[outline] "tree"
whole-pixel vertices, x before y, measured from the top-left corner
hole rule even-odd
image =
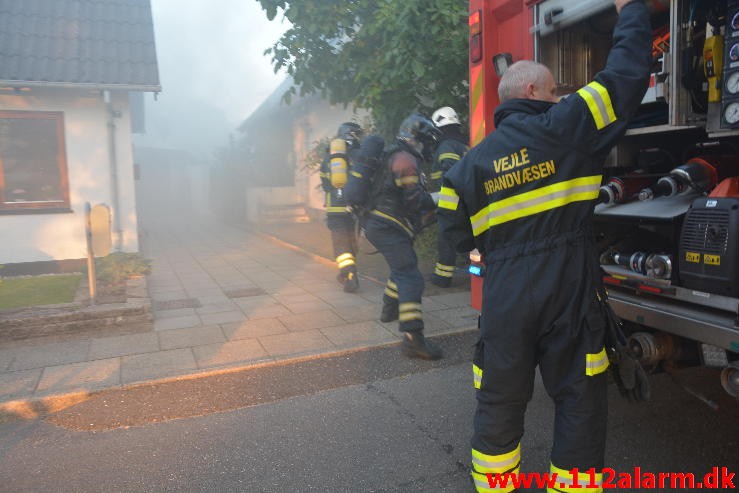
[[[468,38],[466,0],[304,0],[289,2],[282,0],[258,0],[271,21],[281,12],[292,25],[276,43],[264,53],[271,55],[275,71],[285,68],[297,85],[284,96],[287,100],[298,91],[300,95],[319,93],[332,103],[349,104],[370,110],[380,133],[388,137],[394,135],[402,119],[415,109],[428,115],[439,106],[451,105],[462,115],[467,113]]]

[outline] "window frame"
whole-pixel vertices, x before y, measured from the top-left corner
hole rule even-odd
[[[64,113],[55,111],[11,110],[0,109],[0,119],[33,119],[54,120],[56,128],[56,162],[59,173],[59,184],[62,195],[62,200],[23,202],[5,202],[5,175],[2,157],[0,155],[0,215],[7,214],[70,212],[70,197],[64,121]]]

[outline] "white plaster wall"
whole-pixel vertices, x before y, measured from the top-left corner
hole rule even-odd
[[[0,264],[85,258],[86,254],[84,222],[85,202],[113,206],[108,144],[107,110],[100,91],[90,90],[36,88],[21,96],[0,92],[0,110],[63,111],[71,213],[0,215]],[[138,252],[138,241],[129,109],[127,93],[113,93],[112,101],[115,110],[120,112],[120,117],[115,119],[117,170],[118,177],[122,252]]]

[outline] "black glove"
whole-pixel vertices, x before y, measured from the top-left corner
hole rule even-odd
[[[622,329],[622,323],[609,306],[605,297],[601,295],[600,299],[606,322],[605,343],[613,377],[621,395],[631,401],[640,402],[650,400],[651,394],[648,377],[638,359],[628,347],[626,337]]]

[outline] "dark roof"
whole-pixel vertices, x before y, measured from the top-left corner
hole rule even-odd
[[[150,0],[0,0],[0,86],[34,85],[80,85],[114,89],[118,88],[131,90],[160,91]]]

